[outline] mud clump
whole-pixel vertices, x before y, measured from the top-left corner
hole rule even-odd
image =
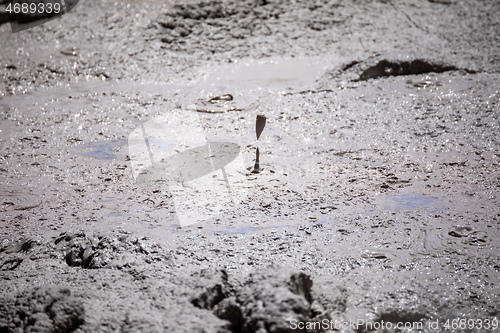
[[[121,327],[121,333],[136,333],[140,332],[149,333],[159,333],[164,332],[164,330],[159,323],[161,322],[161,318],[157,318],[159,317],[153,313],[147,313],[143,312],[139,313],[127,313],[126,318]]]
[[[61,333],[72,332],[77,328],[84,323],[85,312],[84,307],[82,302],[72,297],[69,289],[56,287],[50,288],[36,288],[31,292],[19,294],[16,297],[0,299],[0,332],[12,333],[17,332],[48,332]]]
[[[311,294],[312,280],[307,274],[294,272],[277,273],[269,272],[254,274],[239,288],[232,292],[228,292],[228,285],[218,284],[208,289],[192,301],[194,305],[212,310],[216,316],[230,322],[228,329],[232,332],[293,332],[291,322],[308,322],[319,321],[318,313],[314,310],[312,305],[313,299]]]
[[[211,309],[234,292],[234,289],[228,281],[228,275],[226,270],[221,270],[220,275],[220,280],[212,286],[208,288],[198,296],[192,299],[191,302],[194,306],[201,308],[207,309]]]

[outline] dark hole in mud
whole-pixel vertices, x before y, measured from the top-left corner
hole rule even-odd
[[[391,61],[384,59],[363,71],[359,78],[354,81],[363,81],[374,78],[394,76],[423,74],[432,72],[437,73],[442,73],[448,71],[459,70],[458,67],[452,65],[437,63],[432,63],[424,60],[400,61]],[[471,72],[468,69],[467,72]]]

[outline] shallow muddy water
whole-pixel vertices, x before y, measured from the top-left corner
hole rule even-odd
[[[265,216],[287,216],[285,226],[302,225],[309,215],[324,217],[353,216],[364,211],[371,213],[390,211],[400,212],[416,211],[432,214],[466,207],[479,213],[478,197],[462,198],[452,187],[447,193],[441,186],[435,191],[423,184],[428,181],[428,174],[441,174],[444,167],[455,169],[467,165],[471,147],[464,140],[448,131],[448,120],[431,106],[420,106],[438,90],[438,100],[455,105],[467,104],[477,96],[494,96],[499,90],[498,83],[486,85],[445,73],[385,79],[375,88],[363,83],[347,89],[300,93],[306,87],[311,87],[322,74],[319,60],[311,61],[285,59],[282,64],[277,60],[264,64],[229,64],[195,83],[176,81],[175,85],[99,81],[73,83],[65,86],[2,99],[2,106],[9,110],[9,118],[30,133],[13,132],[11,127],[2,133],[4,141],[13,140],[22,151],[44,161],[44,170],[38,170],[50,183],[38,182],[38,191],[56,181],[68,190],[84,192],[95,186],[102,189],[129,186],[134,183],[129,164],[130,143],[125,138],[147,120],[159,115],[165,115],[177,108],[183,112],[198,114],[203,125],[203,135],[210,141],[228,140],[239,142],[245,163],[250,169],[254,156],[253,122],[256,113],[264,113],[269,119],[259,144],[262,154],[263,173],[256,175],[246,174],[249,193],[245,201],[234,209],[234,218],[220,226],[214,220],[198,225],[206,233],[253,233],[271,229],[280,226]],[[151,193],[140,203],[123,206],[123,200],[113,196],[91,198],[91,206],[102,207],[94,218],[103,222],[86,222],[89,229],[111,230],[118,227],[172,242],[171,232],[176,233],[175,210],[167,187],[160,191],[161,195]],[[498,226],[490,226],[489,237],[483,237],[486,222],[476,222],[478,231],[462,237],[449,238],[453,225],[426,230],[423,251],[434,248],[442,249],[446,241],[461,246],[476,245],[483,248],[498,241]],[[216,103],[232,103],[235,109],[227,108],[211,114],[201,107],[216,104],[209,100],[218,95],[231,94],[230,100]],[[54,169],[66,174],[79,165],[90,173],[75,173],[65,181],[49,170]],[[438,150],[430,151],[425,148],[438,134],[442,143]],[[414,108],[414,122],[424,125],[412,130],[407,104]],[[72,219],[57,228],[62,230],[76,226]],[[441,128],[427,120],[443,118]],[[101,179],[105,183],[97,186],[92,179]],[[252,207],[265,207],[265,215]],[[161,201],[164,208],[151,208]],[[47,193],[42,205],[51,200]],[[370,131],[359,130],[372,125]],[[362,189],[371,188],[371,195]],[[298,73],[289,73],[293,67]]]

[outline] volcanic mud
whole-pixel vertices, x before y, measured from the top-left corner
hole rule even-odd
[[[495,1],[446,0],[362,1],[135,1],[84,1],[63,17],[15,34],[7,23],[0,26],[0,314],[0,332],[410,332],[489,332],[498,328],[500,272],[500,151],[498,135],[500,124],[499,2]],[[171,143],[182,138],[157,131],[141,137],[149,129],[180,114],[200,126],[184,137],[186,142],[200,133],[207,147],[230,147],[241,163],[224,171],[224,180],[239,179],[228,190],[205,198],[201,220],[186,224],[175,187],[154,175],[146,182],[136,181],[140,163],[162,171],[169,159],[141,153],[174,150]],[[261,173],[252,173],[256,145],[255,120],[258,113],[266,116],[267,122],[258,141]],[[209,152],[205,160],[216,158],[217,150]]]

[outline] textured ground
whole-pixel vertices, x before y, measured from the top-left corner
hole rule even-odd
[[[490,332],[498,324],[500,297],[500,206],[499,139],[500,116],[499,1],[224,1],[169,3],[154,1],[85,1],[59,19],[13,35],[8,24],[0,25],[0,280],[0,332],[294,332],[301,331],[402,332],[396,323],[417,324],[413,331]],[[253,166],[255,114],[265,114],[268,122],[260,140],[262,173],[245,175],[249,190],[245,200],[230,212],[201,223],[180,228],[171,192],[138,185],[134,180],[128,135],[142,124],[175,110],[199,116],[207,139],[230,138],[240,143],[246,168]],[[209,99],[229,93],[234,99],[213,104]]]

